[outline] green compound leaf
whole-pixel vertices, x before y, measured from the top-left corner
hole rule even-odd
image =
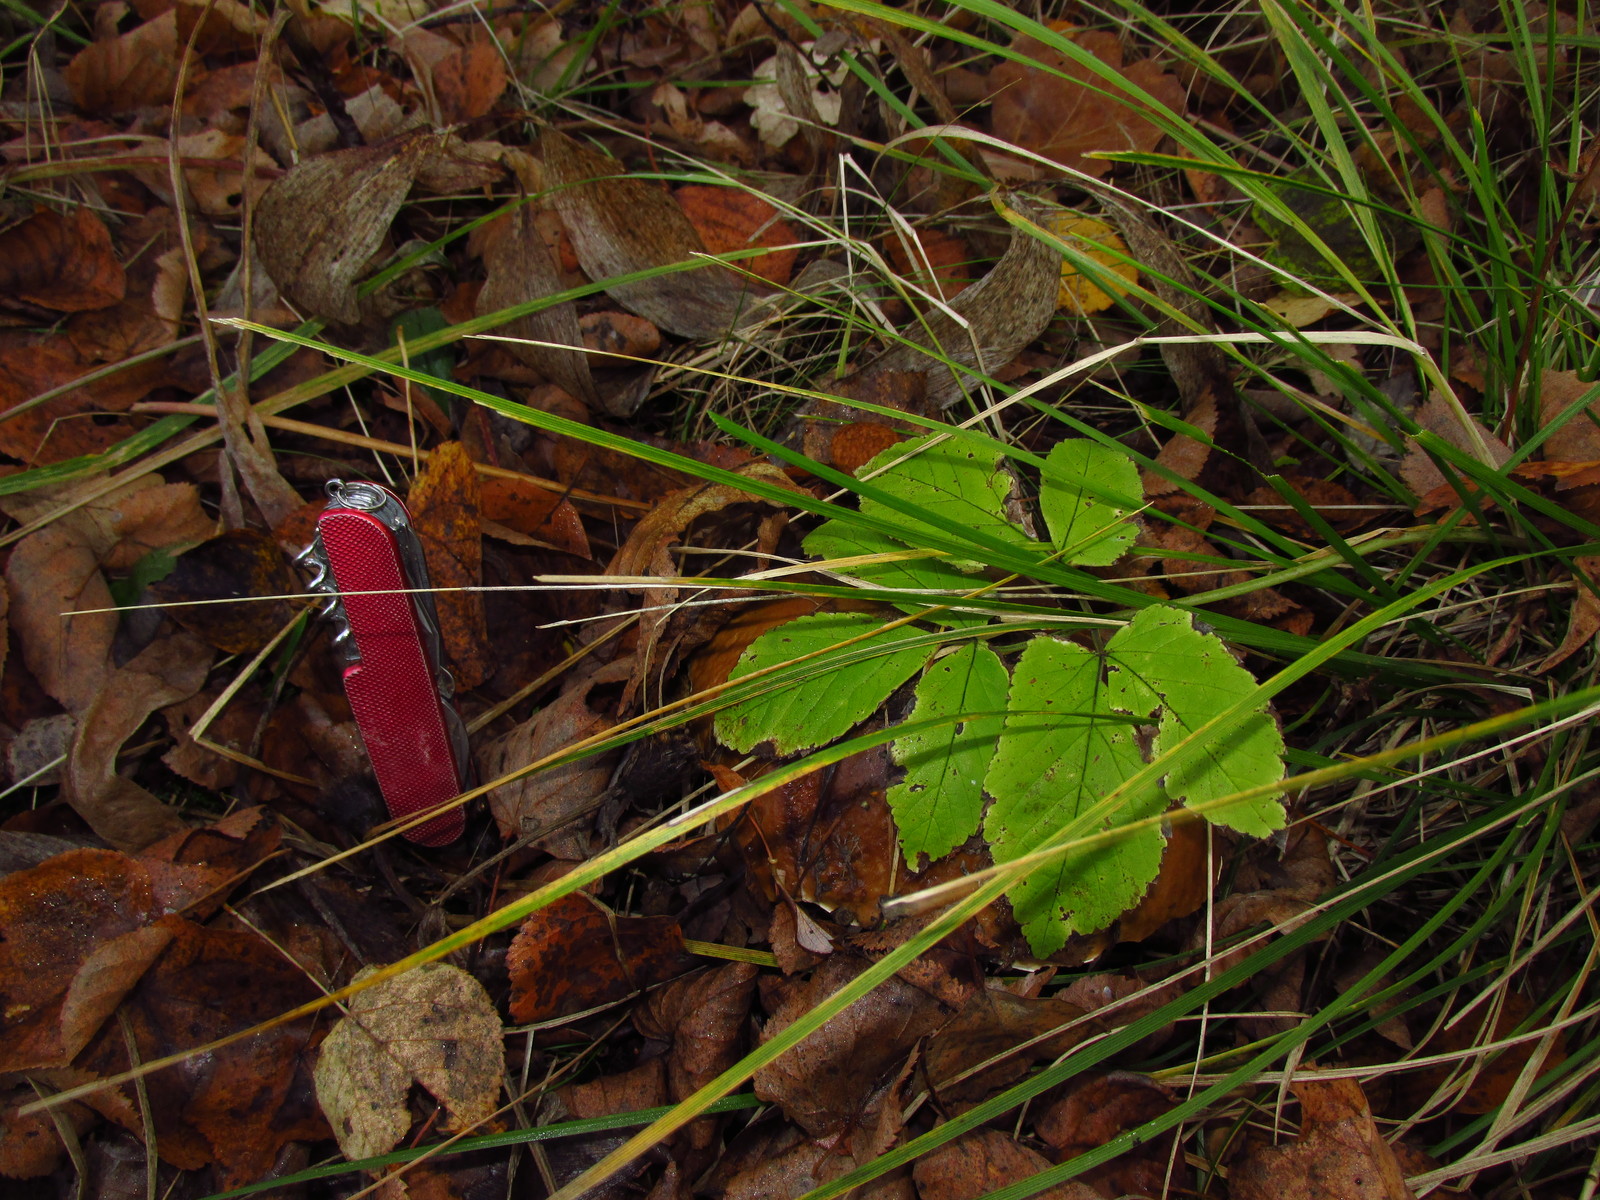
[[[852,566],[845,573],[884,589],[931,590],[959,595],[971,591],[981,583],[954,567],[947,558],[937,557]],[[807,553],[826,560],[907,550],[906,545],[875,530],[853,526],[833,519],[821,525],[804,539],[803,547]],[[982,624],[987,618],[971,614],[945,612],[930,616],[928,620],[952,627]],[[934,595],[896,605],[904,612],[920,612],[930,604],[942,603],[948,596]]]
[[[1284,748],[1280,731],[1260,707],[1232,729],[1177,750],[1189,734],[1257,692],[1257,684],[1214,635],[1196,630],[1188,613],[1154,605],[1142,611],[1108,642],[1103,658],[1074,644],[1039,636],[1025,647],[1014,672],[1007,719],[984,785],[994,799],[984,826],[997,864],[1019,859],[1128,781],[1145,765],[1134,727],[1155,725],[1153,754],[1173,757],[1163,786],[1124,797],[1119,807],[1100,816],[1098,830],[1114,829],[1157,814],[1174,798],[1195,806],[1282,778]],[[1010,895],[1015,913],[1037,955],[1048,955],[1061,947],[1070,933],[1098,930],[1137,902],[1159,869],[1164,840],[1157,827],[1134,829],[1110,844],[1066,856],[1026,878]],[[1269,797],[1203,809],[1207,820],[1259,837],[1283,826],[1282,804]]]
[[[1071,439],[1058,443],[1048,455],[1041,473],[1040,507],[1053,544],[1068,564],[1109,566],[1132,546],[1137,530],[1126,518],[1141,506],[1143,493],[1138,470],[1126,454],[1087,439]]]
[[[895,760],[906,768],[905,779],[888,790],[887,799],[895,818],[902,850],[908,862],[915,865],[921,853],[934,860],[950,852],[977,831],[983,811],[983,780],[1005,718],[993,715],[929,728],[896,740],[890,748]],[[934,661],[917,684],[915,706],[910,721],[969,713],[999,714],[1005,707],[1009,675],[998,657],[983,644],[969,643]]]
[[[866,613],[840,612],[801,617],[762,634],[750,645],[729,674],[730,682],[767,667],[780,666],[815,652],[824,652],[854,638],[870,635],[847,649],[851,653],[878,652],[859,661],[834,664],[824,654],[804,665],[815,673],[777,683],[769,692],[735,703],[717,713],[714,726],[718,739],[743,753],[768,740],[782,756],[836,740],[876,710],[892,692],[926,664],[931,650],[925,645],[904,645],[907,641],[927,636],[905,626],[876,634],[883,620]]]
[[[1257,683],[1214,634],[1197,631],[1187,613],[1154,605],[1142,611],[1112,639],[1108,650],[1129,697],[1127,712],[1161,712],[1153,751],[1163,756],[1197,728],[1256,691]],[[1259,709],[1230,731],[1183,752],[1165,779],[1170,796],[1189,805],[1202,804],[1280,779],[1283,773],[1284,740],[1274,718]],[[1248,835],[1262,837],[1283,827],[1284,811],[1278,800],[1267,797],[1204,809],[1206,819]]]
[[[999,454],[968,440],[950,437],[936,443],[934,435],[895,444],[876,456],[859,474],[876,488],[911,505],[1013,545],[1032,554],[1037,551],[1037,545],[1004,516],[1005,504],[1013,489],[1013,477],[1002,468]],[[942,529],[890,508],[877,499],[862,495],[860,511],[898,527],[895,536],[916,547],[931,533],[941,539],[949,537]],[[984,564],[977,560],[946,560],[961,568],[978,571]],[[872,472],[888,463],[896,464],[877,476]]]
[[[1044,636],[1028,642],[1015,668],[1004,728],[984,783],[993,800],[984,828],[997,865],[1022,857],[1129,778],[1144,765],[1132,723],[1120,708],[1121,695],[1103,678],[1101,657],[1079,646]],[[1036,954],[1044,957],[1062,948],[1069,933],[1101,929],[1136,902],[1158,870],[1165,842],[1158,828],[1145,828],[1087,852],[1069,855],[1029,875],[1009,893],[1015,915]],[[1162,793],[1147,794],[1102,821],[1102,829],[1163,811],[1168,802]]]

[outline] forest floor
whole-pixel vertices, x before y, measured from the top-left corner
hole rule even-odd
[[[0,751],[0,1175],[16,1200],[280,1197],[925,1200],[1595,1196],[1600,1189],[1600,926],[1593,911],[1600,681],[1599,37],[1588,5],[1263,0],[1261,5],[772,2],[247,4],[237,0],[0,3]],[[471,754],[442,839],[387,809],[365,747],[417,709],[382,701],[358,729],[331,620],[300,562],[340,481],[377,481],[404,500],[427,564],[426,588]]]

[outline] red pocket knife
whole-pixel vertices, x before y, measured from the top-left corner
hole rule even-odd
[[[333,481],[326,486],[330,502],[318,519],[315,538],[297,560],[311,572],[311,589],[332,594],[324,612],[339,625],[333,642],[345,659],[343,678],[346,693],[391,818],[409,818],[454,798],[471,784],[466,731],[452,703],[455,682],[441,664],[441,643],[434,601],[429,586],[423,553],[404,504],[391,491],[374,483]],[[465,820],[459,806],[406,832],[405,838],[433,848],[449,844],[462,835]]]

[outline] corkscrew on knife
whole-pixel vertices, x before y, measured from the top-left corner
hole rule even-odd
[[[424,555],[403,502],[391,491],[375,483],[333,480],[326,485],[330,503],[317,520],[315,538],[296,560],[310,572],[310,589],[330,595],[322,613],[336,624],[333,644],[345,662],[342,682],[391,818],[409,818],[442,804],[471,786],[466,730],[453,705],[454,681],[442,665],[440,636],[435,605],[429,587]],[[404,833],[414,843],[437,848],[455,841],[464,830],[464,813],[457,807]]]

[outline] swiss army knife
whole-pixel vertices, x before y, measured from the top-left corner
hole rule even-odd
[[[296,560],[309,571],[311,589],[331,595],[323,613],[335,623],[334,646],[344,659],[343,685],[391,818],[414,817],[455,797],[471,784],[466,730],[452,703],[454,681],[442,665],[439,626],[421,546],[404,505],[394,493],[376,483],[329,481],[329,504],[317,520],[315,538]],[[465,825],[459,806],[405,832],[405,838],[436,848],[457,840]]]

